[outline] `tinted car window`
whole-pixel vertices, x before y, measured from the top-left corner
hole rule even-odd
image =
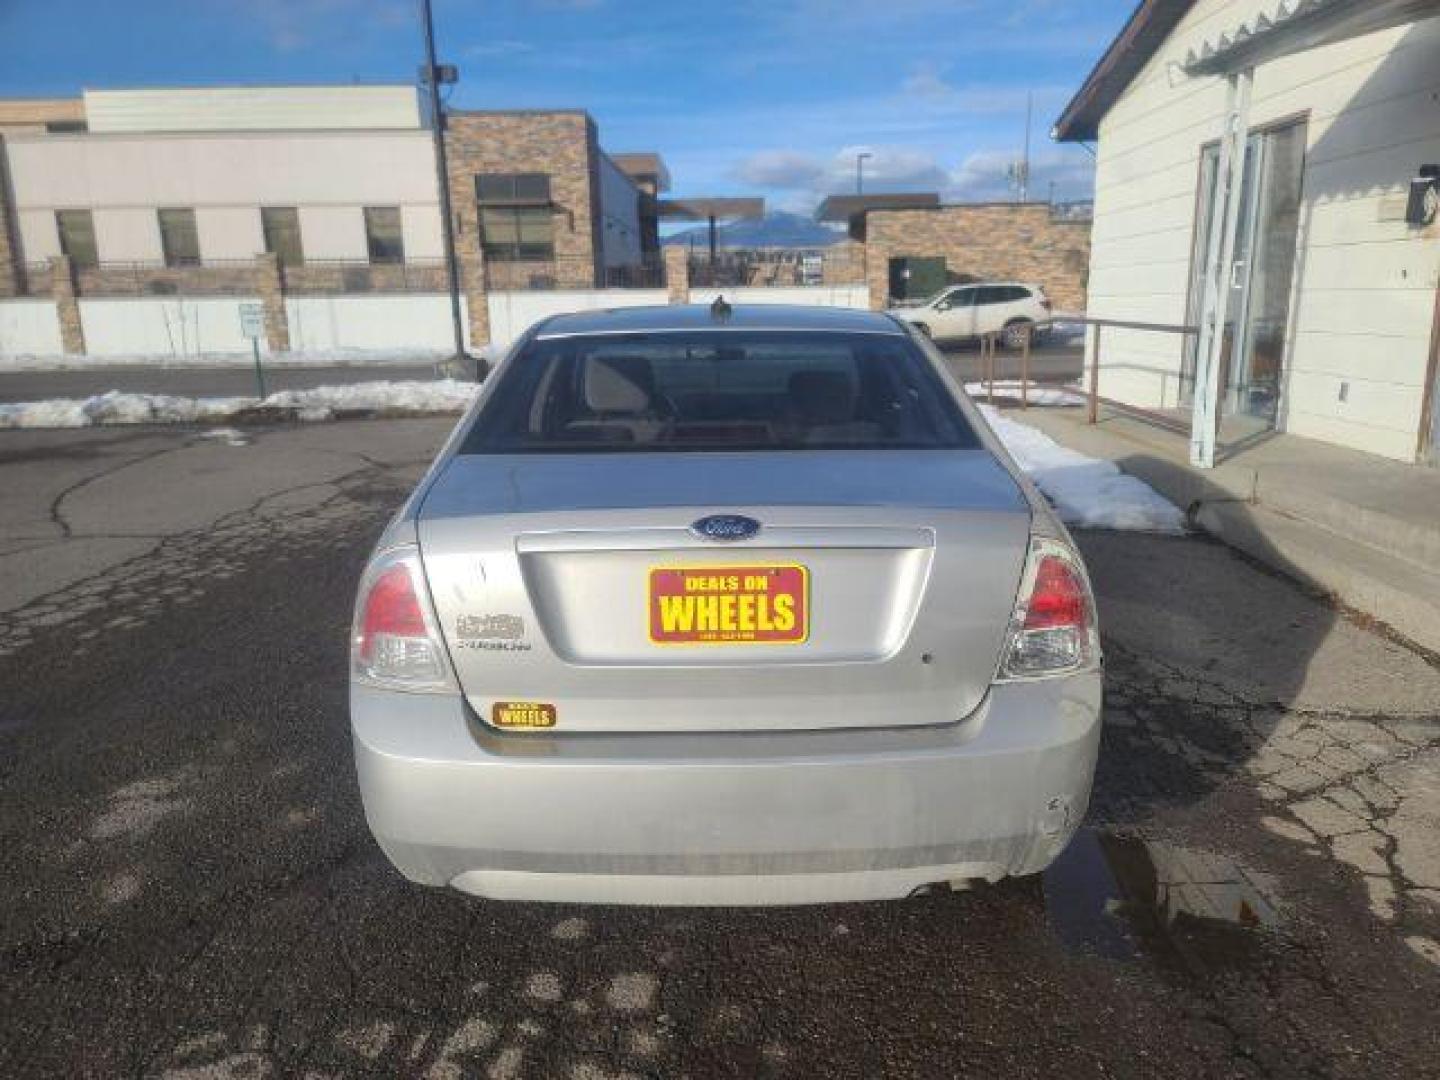
[[[977,303],[982,304],[1009,303],[1030,298],[1030,290],[1021,286],[988,286],[980,289],[981,295]]]
[[[507,365],[461,451],[467,453],[626,451],[737,451],[842,448],[975,448],[979,440],[927,359],[905,336],[876,334],[717,332],[694,334],[631,334],[531,340]]]

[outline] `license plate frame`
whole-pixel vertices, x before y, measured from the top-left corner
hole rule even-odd
[[[808,642],[811,630],[810,575],[809,567],[791,561],[724,564],[651,565],[646,576],[647,636],[653,645],[668,647],[798,645]],[[682,598],[681,604],[668,606],[663,603],[666,597]],[[780,597],[789,597],[789,604],[776,603]],[[725,597],[735,598],[730,604],[723,603]],[[747,605],[742,600],[745,596],[753,601]]]

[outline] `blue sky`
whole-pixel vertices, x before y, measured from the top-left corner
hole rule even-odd
[[[1083,149],[1049,143],[1049,124],[1128,16],[1136,0],[890,0],[434,0],[442,59],[458,63],[463,74],[451,103],[464,108],[582,107],[594,114],[606,149],[661,151],[671,168],[677,194],[759,194],[780,208],[808,211],[824,193],[853,190],[855,153],[866,149],[866,190],[940,190],[952,200],[1007,198],[1006,166],[1021,152],[1027,92],[1035,96],[1032,196],[1089,197],[1092,165]],[[404,0],[0,0],[0,96],[73,93],[83,87],[266,82],[409,81],[420,58],[415,3]]]

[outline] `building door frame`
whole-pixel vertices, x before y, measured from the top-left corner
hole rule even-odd
[[[1440,467],[1440,284],[1437,284],[1427,372],[1424,383],[1416,459],[1420,463],[1434,467]]]
[[[1239,195],[1249,133],[1249,118],[1253,84],[1253,67],[1227,76],[1227,97],[1216,174],[1210,197],[1209,236],[1203,250],[1206,258],[1200,315],[1189,459],[1194,466],[1207,469],[1214,466],[1220,409],[1220,382],[1225,342],[1222,324],[1229,295],[1229,276],[1240,223]]]

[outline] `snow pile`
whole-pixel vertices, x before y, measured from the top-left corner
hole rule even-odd
[[[34,402],[0,403],[0,428],[70,428],[122,424],[220,422],[247,412],[276,410],[305,421],[327,420],[339,413],[357,412],[390,415],[419,415],[462,412],[478,389],[476,383],[448,380],[375,382],[278,392],[265,398],[191,398],[111,391],[85,399],[60,399]]]
[[[202,440],[222,442],[235,447],[250,445],[251,439],[239,430],[232,427],[223,427],[209,430],[201,433],[198,438]]]
[[[1113,463],[1092,458],[1062,446],[1037,429],[1008,418],[996,409],[980,403],[985,418],[1017,463],[1055,505],[1062,520],[1071,525],[1176,534],[1186,531],[1181,511],[1142,481],[1120,471]]]
[[[477,383],[443,379],[431,381],[381,381],[339,386],[325,386],[304,390],[282,391],[268,396],[263,403],[267,407],[299,410],[301,420],[324,420],[339,412],[369,412],[393,415],[461,412],[468,406],[478,387]]]
[[[1042,386],[1031,382],[1026,393],[1026,400],[1030,406],[1048,407],[1059,406],[1074,406],[1082,404],[1086,398],[1079,390],[1069,387]],[[1017,380],[997,380],[994,385],[994,399],[1021,401],[1022,384]],[[971,382],[965,384],[965,392],[973,398],[989,397],[989,385],[985,382]]]
[[[45,427],[80,427],[116,424],[195,422],[223,419],[254,401],[242,398],[219,398],[195,399],[165,395],[125,393],[114,390],[84,399],[54,399],[35,402],[0,403],[0,428]]]
[[[92,370],[107,367],[149,367],[167,369],[252,368],[253,354],[247,350],[235,352],[212,352],[169,354],[119,354],[99,356],[43,355],[0,355],[0,371]],[[448,361],[451,350],[410,348],[392,349],[331,348],[262,353],[262,363],[266,368],[293,367],[433,366]]]

